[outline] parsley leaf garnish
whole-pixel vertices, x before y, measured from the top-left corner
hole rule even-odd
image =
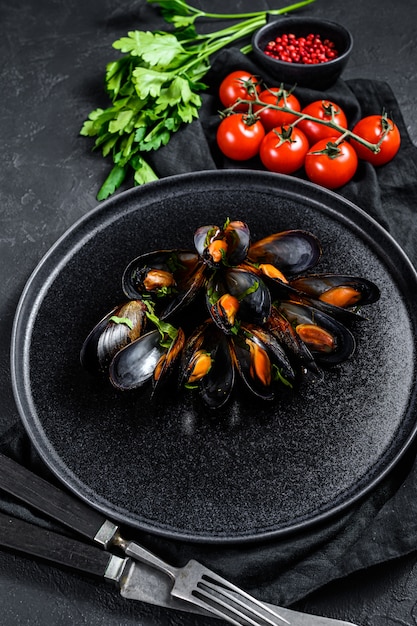
[[[97,200],[103,200],[113,194],[122,185],[128,174],[133,174],[134,184],[139,185],[158,179],[158,175],[145,159],[145,154],[167,144],[173,134],[179,130],[183,124],[191,124],[198,116],[202,102],[200,93],[207,86],[201,81],[210,68],[210,57],[223,47],[249,35],[266,23],[268,14],[279,15],[305,6],[315,0],[304,0],[280,9],[242,14],[219,14],[206,12],[191,6],[184,0],[146,0],[150,4],[157,4],[166,22],[173,25],[174,32],[160,31],[156,32],[133,30],[113,43],[113,48],[121,53],[121,57],[107,64],[105,78],[105,87],[112,104],[106,109],[97,108],[91,112],[81,129],[80,134],[95,139],[94,148],[100,149],[103,157],[112,157],[113,166],[98,193]],[[196,19],[202,17],[209,19],[231,19],[235,22],[232,26],[205,34],[199,34],[195,27]],[[242,52],[248,52],[247,46]]]

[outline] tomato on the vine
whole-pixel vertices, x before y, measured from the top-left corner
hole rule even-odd
[[[268,107],[266,108],[262,105],[254,105],[253,109],[260,119],[267,133],[274,128],[293,123],[297,119],[297,115]],[[294,94],[288,92],[281,88],[270,88],[262,91],[259,95],[259,100],[268,105],[283,106],[298,112],[301,112],[301,104]]]
[[[221,102],[224,107],[228,108],[235,104],[238,99],[254,100],[257,94],[261,93],[261,87],[258,79],[249,72],[242,70],[236,70],[227,75],[220,84],[219,91],[219,97]],[[234,111],[243,112],[247,111],[249,106],[243,103],[234,107]]]
[[[270,171],[285,174],[291,174],[297,171],[303,166],[306,154],[309,148],[309,144],[307,139],[303,132],[296,127],[288,126],[282,126],[272,130],[266,134],[261,144],[259,154],[263,165]]]
[[[362,138],[371,143],[376,144],[380,142],[379,151],[375,153],[369,148],[352,138],[351,143],[360,159],[367,161],[376,166],[382,165],[390,161],[397,153],[400,147],[401,139],[399,130],[395,123],[384,115],[372,115],[362,118],[354,127],[352,132]]]
[[[333,137],[321,139],[307,151],[304,165],[307,176],[309,180],[330,189],[335,189],[340,187],[349,182],[354,175],[358,165],[358,158],[356,152],[348,142],[344,140],[337,143],[339,138],[334,136]]]
[[[241,113],[236,113],[223,118],[218,127],[216,136],[218,146],[224,155],[234,160],[247,160],[253,157],[258,153],[260,145],[265,135],[265,131],[263,126],[260,121],[251,116]]]
[[[304,107],[301,112],[321,120],[328,121],[333,121],[346,130],[348,125],[346,116],[344,112],[336,103],[326,100],[319,100],[311,103]],[[322,138],[331,137],[337,137],[341,135],[340,132],[325,125],[311,120],[305,119],[298,123],[299,128],[306,134],[311,146]]]

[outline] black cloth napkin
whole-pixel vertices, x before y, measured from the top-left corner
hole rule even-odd
[[[198,559],[266,601],[289,605],[304,598],[316,589],[356,571],[417,551],[417,465],[415,461],[415,447],[410,449],[398,466],[364,499],[340,515],[303,532],[259,543],[228,546],[199,545],[162,539],[149,535],[136,537],[161,555],[181,566],[189,557]],[[398,125],[402,136],[402,143],[399,153],[392,162],[378,169],[362,162],[354,179],[337,192],[358,205],[387,229],[417,266],[417,149],[410,140],[394,94],[387,83],[359,79],[346,81],[340,80],[325,92],[296,88],[295,92],[303,104],[325,97],[340,104],[346,112],[351,125],[362,116],[381,113],[384,108]],[[221,168],[236,168],[236,164],[222,157],[215,146],[215,130],[219,122],[217,88],[222,78],[233,69],[243,68],[261,76],[272,86],[277,83],[249,58],[232,48],[217,55],[207,79],[210,88],[205,92],[200,118],[176,134],[168,144],[153,156],[153,165],[160,177],[185,172]],[[21,425],[17,424],[0,438],[0,451],[54,481],[36,454]],[[13,499],[1,496],[0,509],[43,525],[48,523],[41,517],[16,504]],[[263,169],[260,163],[255,159],[239,167]]]

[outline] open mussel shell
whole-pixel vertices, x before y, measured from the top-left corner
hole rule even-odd
[[[146,383],[152,379],[156,367],[161,357],[167,352],[167,348],[161,345],[161,336],[158,330],[152,330],[141,337],[121,350],[116,354],[111,362],[109,369],[109,375],[111,383],[117,388],[121,390],[129,390],[141,388]]]
[[[357,309],[365,305],[372,304],[379,300],[380,296],[380,291],[376,284],[369,280],[361,277],[337,274],[324,273],[320,274],[314,274],[298,277],[290,281],[290,286],[300,294],[313,298],[317,307],[338,317],[348,319],[349,315],[345,315],[341,309],[347,312],[353,312],[356,317],[361,317],[356,312]]]
[[[151,270],[159,270],[171,275],[174,283],[170,285],[170,292],[174,294],[179,290],[183,290],[183,286],[188,284],[190,279],[194,272],[199,261],[198,255],[193,251],[177,249],[171,250],[164,250],[147,253],[133,259],[126,267],[122,276],[122,288],[125,294],[131,298],[136,298],[144,294],[153,295],[155,291],[158,291],[158,287],[149,289],[146,284],[146,277]]]
[[[181,324],[184,318],[183,309],[191,305],[206,282],[205,269],[204,265],[197,265],[193,274],[189,276],[187,282],[180,283],[180,287],[177,294],[170,300],[164,302],[159,314],[159,318],[162,320],[171,319],[177,324]]]
[[[210,320],[200,325],[190,336],[186,342],[182,355],[180,371],[180,385],[193,385],[198,388],[198,393],[204,405],[210,409],[217,409],[226,404],[230,397],[234,383],[235,375],[227,336]],[[195,371],[195,363],[200,354],[205,356],[204,369],[199,373],[198,378],[190,383],[190,377]]]
[[[255,324],[263,324],[269,316],[271,305],[271,297],[270,292],[261,278],[255,274],[245,269],[235,268],[227,268],[219,274],[214,273],[207,283],[206,294],[206,301],[209,311],[213,314],[212,306],[226,293],[235,298],[239,303],[239,307],[237,317],[242,320],[251,322]],[[227,319],[224,325],[219,324],[223,329],[227,328]],[[217,315],[213,315],[214,322],[218,323]]]
[[[271,300],[270,292],[261,278],[251,272],[237,268],[230,268],[224,272],[223,277],[225,287],[227,292],[238,299],[240,304],[239,311],[239,317],[243,320],[248,320],[255,324],[264,324],[270,314]]]
[[[81,349],[80,358],[82,366],[91,373],[105,372],[114,356],[122,348],[136,340],[144,331],[146,323],[146,305],[140,300],[132,300],[115,307],[100,320],[86,338]]]
[[[256,396],[265,400],[273,400],[274,394],[272,383],[272,364],[266,347],[258,340],[254,337],[247,337],[239,336],[233,343],[233,352],[235,365],[242,379],[251,392]]]
[[[350,330],[342,323],[320,310],[313,307],[292,302],[284,301],[276,304],[278,310],[294,328],[300,338],[305,343],[317,362],[322,365],[335,365],[344,362],[353,355],[356,347],[356,341]]]
[[[199,227],[194,233],[194,246],[201,258],[203,258],[207,255],[206,251],[211,241],[222,236],[222,229],[216,225],[211,224]]]
[[[271,309],[271,314],[267,322],[266,326],[269,331],[285,349],[290,358],[290,360],[302,376],[314,380],[322,380],[324,375],[307,346],[301,339],[288,319],[273,305]]]
[[[213,320],[222,331],[228,334],[234,332],[236,321],[236,317],[238,313],[240,305],[239,301],[233,296],[227,293],[226,293],[210,306],[210,314]]]
[[[199,394],[206,407],[213,409],[217,409],[225,405],[229,400],[234,385],[235,375],[227,339],[223,335],[218,342],[212,346],[211,354],[212,362],[210,372],[206,376],[202,378],[199,390]]]
[[[249,248],[248,255],[249,260],[254,263],[266,263],[276,266],[284,275],[289,276],[304,272],[316,265],[320,258],[322,253],[321,245],[317,237],[311,233],[303,230],[296,229],[294,230],[288,230],[273,234],[251,244]]]
[[[246,337],[255,338],[264,345],[270,357],[272,364],[279,369],[281,375],[287,382],[291,384],[294,382],[295,376],[293,368],[283,346],[274,334],[270,332],[268,328],[259,326],[252,324],[242,324],[242,330]]]
[[[245,384],[254,395],[265,400],[272,400],[275,396],[275,372],[280,372],[281,380],[285,379],[288,385],[292,385],[294,374],[290,363],[283,349],[269,332],[253,325],[243,325],[240,333],[231,340],[231,349],[235,366]]]
[[[168,349],[160,358],[154,370],[153,377],[154,393],[158,391],[171,379],[172,379],[180,360],[181,355],[185,344],[185,335],[182,328],[178,328],[177,336],[172,342]]]
[[[197,229],[194,234],[194,244],[197,251],[204,263],[213,268],[219,267],[223,264],[227,266],[235,266],[239,264],[246,258],[250,243],[250,232],[247,224],[241,221],[230,221],[222,228],[215,225],[211,225],[203,226]]]
[[[157,306],[158,310],[158,315],[161,319],[165,319],[189,304],[204,283],[204,269],[197,254],[191,251],[175,249],[171,250],[156,251],[139,256],[129,263],[122,276],[122,286],[124,293],[130,297],[150,297]],[[158,275],[161,275],[161,282],[158,284]],[[155,274],[154,288],[152,278]],[[162,283],[166,277],[166,286]]]

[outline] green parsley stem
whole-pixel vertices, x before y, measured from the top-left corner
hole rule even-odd
[[[143,155],[167,144],[172,134],[179,130],[183,124],[190,123],[197,118],[201,100],[200,92],[208,86],[199,81],[210,71],[210,57],[223,48],[252,34],[267,22],[268,15],[278,15],[287,13],[310,4],[316,0],[302,0],[283,8],[250,13],[222,14],[205,12],[191,6],[184,0],[146,0],[150,4],[158,4],[165,21],[174,24],[174,32],[158,31],[154,32],[133,30],[112,45],[125,55],[106,65],[105,85],[112,104],[106,109],[97,108],[90,113],[81,130],[82,135],[95,138],[94,148],[101,150],[103,157],[111,156],[113,167],[99,190],[97,198],[103,200],[113,193],[121,186],[129,171],[133,171],[134,183],[140,185],[159,178]],[[237,23],[207,34],[198,34],[193,25],[197,18],[232,19]],[[251,50],[251,45],[240,48],[245,55]]]
[[[315,1],[316,0],[303,0],[292,5],[279,9],[274,9],[264,12],[258,11],[247,13],[236,14],[216,13],[205,12],[197,9],[188,4],[189,12],[197,14],[197,17],[201,17],[215,19],[246,19],[254,17],[258,17],[261,15],[265,15],[265,20],[267,14],[274,15],[280,15],[293,10],[301,8]]]

